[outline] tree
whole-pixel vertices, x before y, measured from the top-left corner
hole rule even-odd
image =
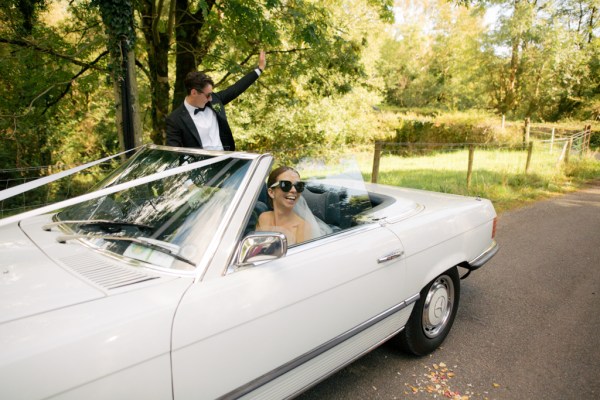
[[[166,124],[165,119],[169,112],[170,96],[169,69],[169,54],[174,26],[176,1],[171,1],[140,0],[135,3],[140,22],[139,26],[145,42],[147,68],[143,68],[150,86],[151,100],[149,108],[152,128],[150,134],[150,141],[159,144],[164,144],[166,136]]]
[[[135,38],[133,15],[133,5],[131,1],[115,0],[92,0],[92,5],[98,6],[104,23],[108,38],[107,46],[111,57],[110,69],[114,88],[116,108],[117,126],[122,149],[130,150],[142,144],[142,136],[137,92],[137,81],[135,71],[135,54],[134,50]]]
[[[485,100],[483,89],[484,78],[479,67],[480,53],[480,41],[483,31],[481,10],[477,9],[471,10],[453,5],[443,1],[431,1],[419,6],[412,3],[404,5],[397,19],[395,27],[396,36],[390,39],[382,51],[379,65],[381,75],[387,76],[387,99],[405,107],[439,107],[447,109],[461,109],[480,106]]]
[[[168,45],[170,40],[175,40],[175,78],[173,86],[172,108],[179,105],[185,95],[183,81],[187,73],[198,68],[217,75],[217,86],[224,85],[244,72],[262,47],[267,49],[269,70],[290,78],[307,76],[322,90],[334,86],[341,91],[348,87],[348,82],[339,80],[340,74],[349,76],[360,71],[360,51],[365,47],[349,37],[349,33],[356,30],[351,27],[346,31],[334,25],[351,16],[352,12],[334,20],[337,10],[361,7],[365,10],[378,10],[380,18],[390,18],[388,0],[376,0],[348,2],[332,0],[321,2],[271,0],[263,3],[250,0],[232,0],[227,2],[210,0],[174,0],[169,8],[162,0],[155,1],[149,0],[140,2],[138,8],[147,49],[148,75],[152,92],[152,114],[153,133],[152,138],[155,143],[163,143],[165,128],[164,118],[168,112],[165,93],[168,93],[169,59]],[[285,82],[278,80],[276,86],[286,86]]]
[[[114,117],[114,109],[106,99],[105,87],[101,85],[108,72],[106,60],[107,51],[97,11],[90,9],[89,4],[74,3],[70,11],[71,18],[65,20],[53,18],[53,5],[40,2],[34,13],[35,18],[24,16],[16,1],[10,0],[0,0],[0,78],[0,168],[10,168],[51,165],[58,161],[79,163],[118,150],[118,143],[113,124],[110,128],[110,119]],[[24,19],[33,27],[29,33],[22,30]]]
[[[135,2],[110,0],[99,0],[64,3],[50,2],[41,20],[34,18],[46,2],[22,3],[28,0],[0,0],[0,51],[4,56],[0,62],[2,88],[11,92],[0,99],[1,137],[6,165],[41,165],[31,148],[48,152],[44,162],[51,163],[59,159],[79,161],[115,152],[117,142],[111,117],[116,119],[114,104],[123,104],[119,94],[114,100],[107,96],[109,85],[121,82],[121,60],[134,61],[131,51],[136,50],[140,87],[139,97],[150,136],[143,138],[161,144],[164,139],[164,120],[171,104],[179,104],[183,96],[182,79],[190,69],[200,68],[212,74],[218,85],[226,85],[252,67],[260,48],[268,50],[268,70],[259,82],[239,100],[240,108],[234,107],[230,120],[243,128],[239,134],[243,140],[253,141],[251,134],[265,137],[273,134],[263,122],[266,118],[281,118],[271,113],[294,114],[300,106],[349,94],[354,90],[376,90],[361,60],[372,31],[380,21],[391,17],[389,0],[329,0],[321,2],[302,0],[257,2],[249,0],[216,1],[202,0],[140,0]],[[311,122],[310,132],[302,125],[283,125],[287,132],[303,132],[308,136],[321,134],[321,124]],[[67,6],[60,13],[68,13],[69,18],[54,18],[57,6]],[[19,4],[38,4],[31,12],[23,13]],[[134,20],[135,35],[130,31],[132,4],[135,8]],[[377,102],[376,97],[369,94],[365,97]],[[25,25],[31,32],[22,33]],[[305,124],[298,120],[291,123]]]
[[[529,0],[492,1],[505,11],[500,17],[498,27],[483,39],[485,50],[481,59],[489,76],[488,87],[493,99],[492,105],[500,114],[509,114],[518,118],[529,117],[554,120],[572,113],[586,101],[598,87],[598,74],[592,73],[599,50],[596,38],[598,31],[598,0],[572,0],[551,1]]]

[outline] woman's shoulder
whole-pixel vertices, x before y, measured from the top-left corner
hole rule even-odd
[[[274,217],[273,218],[274,214],[273,211],[265,211],[260,214],[258,220],[259,224],[262,222],[273,221]]]
[[[295,218],[294,219],[294,223],[301,224],[303,225],[305,222],[305,220],[301,217],[298,214],[294,213]]]

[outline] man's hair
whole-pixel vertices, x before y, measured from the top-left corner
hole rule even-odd
[[[191,90],[195,89],[198,91],[202,91],[208,84],[214,87],[214,83],[212,78],[204,73],[196,71],[192,71],[185,76],[184,83],[186,89],[187,95],[191,94]]]

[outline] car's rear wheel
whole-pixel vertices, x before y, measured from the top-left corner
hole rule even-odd
[[[405,328],[398,336],[399,344],[404,351],[420,356],[428,354],[440,346],[450,331],[457,312],[460,294],[460,281],[457,268],[453,267],[437,277],[426,286],[420,293],[420,298],[415,305]]]

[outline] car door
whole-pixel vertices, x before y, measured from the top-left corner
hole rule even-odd
[[[315,375],[324,374],[376,344],[368,341],[381,339],[362,339],[362,349],[348,349],[336,359],[321,362],[319,357],[327,352],[344,345],[391,313],[404,308],[402,304],[413,293],[407,293],[404,277],[401,243],[395,235],[377,223],[353,228],[328,237],[291,248],[285,257],[199,282],[191,287],[182,300],[174,321],[172,351],[174,398],[215,398],[221,396],[235,398],[278,380],[294,379],[288,372],[307,363],[322,369],[295,383],[296,390],[313,380]]]

